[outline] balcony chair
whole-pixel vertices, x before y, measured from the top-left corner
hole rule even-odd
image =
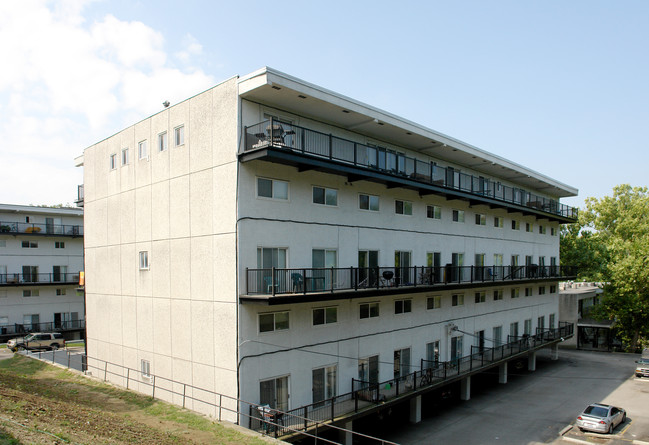
[[[301,273],[292,273],[291,276],[292,284],[292,288],[293,292],[299,292],[303,290],[304,281]]]

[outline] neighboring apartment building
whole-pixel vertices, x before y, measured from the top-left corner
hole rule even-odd
[[[0,204],[0,343],[25,332],[48,331],[60,331],[65,333],[66,338],[81,338],[84,327],[84,293],[78,293],[80,271],[83,271],[83,211],[79,209]]]
[[[453,360],[470,353],[473,347],[485,348],[558,326],[558,282],[567,275],[559,265],[559,225],[576,221],[576,210],[559,203],[560,197],[575,196],[578,190],[527,168],[391,114],[265,67],[247,76],[233,78],[154,115],[86,149],[76,163],[84,167],[88,356],[141,370],[143,381],[153,374],[286,411],[351,391],[352,378],[375,383],[419,369],[422,358],[431,362]]]

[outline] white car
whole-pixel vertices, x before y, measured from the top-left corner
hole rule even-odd
[[[65,346],[65,341],[61,333],[32,333],[24,337],[10,339],[7,343],[7,348],[14,352],[20,349],[57,349]]]
[[[613,433],[614,428],[626,420],[626,414],[625,410],[621,408],[603,404],[591,404],[577,417],[576,426],[583,431],[585,430],[602,433]]]

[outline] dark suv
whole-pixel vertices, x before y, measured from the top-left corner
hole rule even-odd
[[[7,342],[7,347],[14,352],[20,349],[42,349],[53,350],[65,346],[65,341],[61,333],[32,333],[24,337],[12,339]]]

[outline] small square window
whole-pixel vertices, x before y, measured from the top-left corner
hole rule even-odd
[[[337,190],[314,186],[313,189],[313,203],[318,204],[330,206],[337,206]]]
[[[259,333],[267,332],[271,332],[279,330],[285,330],[289,329],[289,311],[284,311],[280,312],[259,314]]]
[[[526,223],[526,232],[533,232],[533,224],[531,223]]]
[[[395,314],[397,314],[410,313],[412,309],[412,300],[410,299],[404,299],[400,300],[395,300],[394,305],[395,310]]]
[[[379,197],[373,195],[359,194],[359,209],[364,210],[375,211],[379,211]]]
[[[22,248],[38,248],[38,242],[22,241],[21,246],[22,244]]]
[[[546,289],[545,286],[540,286],[539,289],[539,295],[543,295],[546,293]]]
[[[174,143],[176,147],[179,146],[184,145],[184,126],[179,126],[174,129]]]
[[[123,165],[127,165],[129,162],[129,150],[128,148],[124,148],[121,152],[121,164]]]
[[[436,309],[440,309],[441,307],[441,296],[432,296],[427,298],[427,309],[429,310]]]
[[[520,289],[518,288],[512,288],[511,291],[511,297],[512,299],[517,298],[519,298],[520,294]]]
[[[556,234],[556,229],[553,227],[551,227],[551,236],[555,236]]]
[[[360,314],[359,315],[361,319],[374,318],[379,316],[379,302],[374,302],[372,303],[363,303],[359,305],[359,310]]]
[[[512,230],[520,230],[520,222],[517,220],[512,220],[512,225],[511,223]]]
[[[539,226],[539,233],[545,235],[546,233],[546,226],[540,225]]]
[[[151,378],[150,367],[150,362],[147,360],[142,359],[141,362],[141,373],[142,377],[147,378]]]
[[[495,290],[494,289],[493,294],[494,301],[498,301],[503,299],[503,291],[501,290]]]
[[[504,218],[500,217],[494,217],[494,227],[499,228],[503,228],[504,222]]]
[[[138,143],[138,153],[139,159],[148,159],[147,141],[145,140]]]
[[[550,285],[550,290],[549,288],[550,293],[554,294],[554,292],[555,294],[557,289],[556,285]]]
[[[66,295],[66,289],[64,288],[57,288],[56,290],[56,294],[57,296],[61,296]]]
[[[475,292],[475,303],[484,303],[486,300],[486,293],[483,291],[479,292]]]
[[[158,134],[158,151],[163,152],[161,151],[166,151],[168,147],[167,136],[167,132],[163,132],[163,133]]]
[[[282,200],[288,200],[288,182],[270,179],[262,178],[257,178],[257,196],[259,197],[275,199]]]
[[[426,207],[427,213],[427,218],[436,219],[441,219],[441,207],[437,206],[430,206],[430,205]]]
[[[533,289],[530,287],[526,287],[525,290],[525,297],[528,297],[533,295]]]
[[[475,214],[475,224],[485,226],[486,224],[486,215],[484,214]]]
[[[23,290],[23,297],[35,297],[39,296],[39,290],[37,289],[25,289],[27,290]]]
[[[142,270],[148,270],[149,266],[148,251],[140,251],[139,254],[139,269]]]
[[[395,200],[395,212],[396,214],[407,215],[412,215],[412,202],[399,200]]]
[[[55,243],[55,248],[57,249],[61,249],[65,248],[65,242],[57,241]]]
[[[453,294],[452,297],[452,306],[460,306],[464,305],[464,295],[462,294]]]
[[[452,213],[452,218],[454,222],[464,222],[464,211],[462,210],[453,210]]]
[[[117,166],[116,154],[111,154],[110,157],[110,168],[111,170],[115,170]]]
[[[313,309],[313,326],[317,325],[332,324],[337,323],[337,307],[333,306],[331,307],[319,308]]]

